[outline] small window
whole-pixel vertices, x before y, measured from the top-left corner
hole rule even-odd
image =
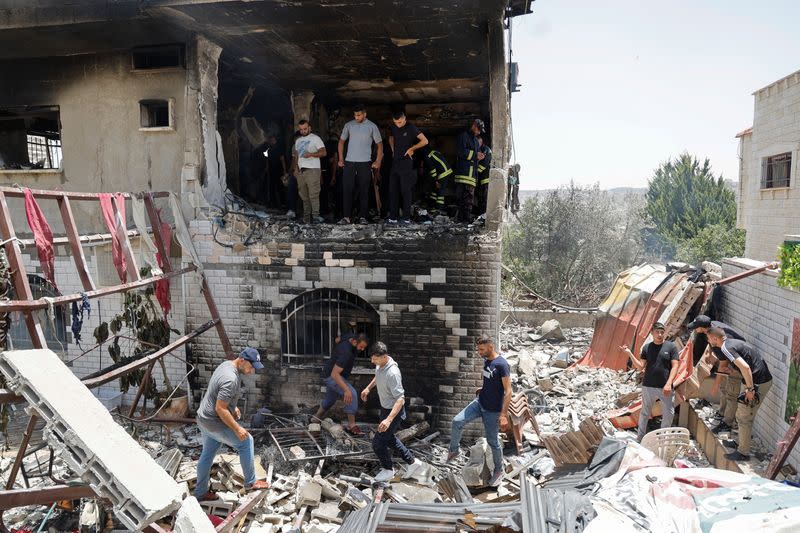
[[[132,62],[134,70],[149,70],[175,68],[182,68],[184,65],[184,49],[183,45],[177,44],[172,45],[166,45],[137,48],[132,51]]]
[[[281,316],[281,344],[283,360],[290,363],[303,363],[320,364],[331,355],[337,337],[349,333],[364,333],[373,341],[379,332],[380,317],[370,304],[358,296],[340,289],[318,289],[305,292],[294,299],[283,309]],[[359,354],[365,364],[369,364],[366,354]]]
[[[161,130],[168,129],[173,129],[172,108],[172,100],[143,100],[139,102],[140,106],[140,129],[157,129]]]
[[[59,110],[58,106],[20,106],[8,108],[0,108],[0,170],[24,170],[57,169],[61,167],[62,155]]]
[[[787,152],[762,159],[761,189],[784,188],[790,186],[790,182],[791,164],[792,156],[791,152]]]

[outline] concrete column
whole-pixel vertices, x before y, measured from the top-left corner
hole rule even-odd
[[[312,107],[312,103],[315,97],[314,91],[301,91],[297,92],[292,92],[291,96],[292,106],[294,116],[295,124],[303,119],[311,121]]]
[[[501,18],[489,21],[488,41],[489,67],[489,83],[490,99],[491,133],[493,157],[490,172],[486,217],[486,226],[489,231],[499,231],[503,221],[507,181],[507,166],[509,155],[509,116],[508,71],[505,51],[503,23]]]

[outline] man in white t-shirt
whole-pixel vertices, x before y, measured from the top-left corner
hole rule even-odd
[[[304,119],[298,122],[298,128],[300,135],[295,141],[293,149],[292,168],[297,180],[298,188],[298,193],[303,203],[303,212],[304,222],[309,223],[313,222],[324,223],[324,219],[320,215],[319,201],[321,186],[321,167],[320,158],[326,157],[326,150],[323,142],[320,137],[315,134],[311,133],[311,127],[308,121]]]

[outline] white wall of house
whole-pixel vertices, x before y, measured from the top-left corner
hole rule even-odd
[[[797,165],[800,158],[800,70],[754,93],[754,118],[752,132],[740,136],[740,192],[738,224],[747,231],[745,257],[767,261],[775,259],[777,247],[784,241],[784,235],[800,233],[800,170]],[[790,187],[774,188],[762,188],[762,162],[766,157],[791,152]]]

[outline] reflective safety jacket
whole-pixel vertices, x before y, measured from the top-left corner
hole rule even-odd
[[[478,170],[477,169],[477,155],[480,149],[478,139],[469,131],[464,131],[459,136],[457,142],[457,159],[455,169],[455,182],[475,187],[477,183]]]
[[[491,165],[492,153],[491,148],[485,144],[480,147],[480,151],[485,155],[484,159],[478,162],[478,166],[477,166],[479,181],[479,185],[489,185],[489,169]]]
[[[435,181],[441,181],[453,174],[453,171],[446,159],[441,153],[435,150],[430,149],[423,159],[424,164],[429,177],[430,177]]]

